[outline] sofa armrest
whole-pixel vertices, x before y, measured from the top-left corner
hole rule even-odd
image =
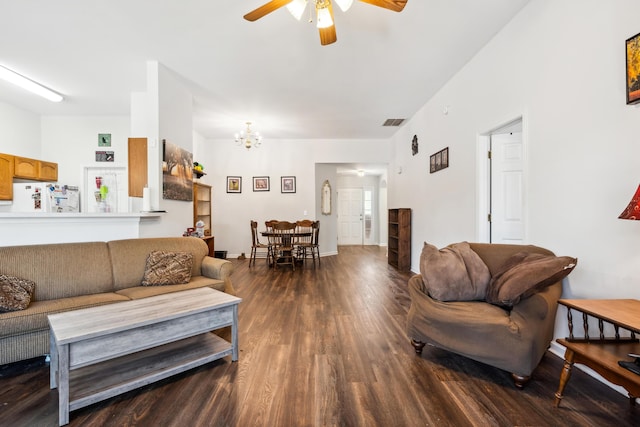
[[[551,314],[551,318],[555,319],[555,313],[557,310],[557,302],[560,297],[562,289],[562,285],[560,281],[521,301],[512,308],[511,315],[513,317],[520,317],[526,319],[531,319],[536,318],[542,320],[548,318]]]
[[[234,270],[233,263],[227,260],[205,256],[202,262],[201,272],[203,276],[215,279],[223,280],[225,283],[225,292],[232,295],[236,295],[236,292],[231,280],[231,276]]]
[[[223,280],[231,276],[233,272],[233,263],[227,260],[205,256],[202,262],[201,272],[203,276],[216,279]]]

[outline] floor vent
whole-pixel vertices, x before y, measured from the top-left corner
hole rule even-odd
[[[383,126],[392,126],[396,127],[401,125],[404,121],[406,119],[387,119],[383,124]]]

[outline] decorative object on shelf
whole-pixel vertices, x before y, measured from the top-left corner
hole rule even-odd
[[[192,153],[163,139],[163,162],[162,166],[163,180],[163,199],[172,200],[189,201],[193,201],[193,166]]]
[[[270,191],[270,181],[268,176],[261,176],[257,177],[253,177],[253,190],[254,192],[265,191]]]
[[[296,177],[294,176],[282,176],[281,179],[281,193],[296,193]]]
[[[418,139],[417,135],[414,135],[412,141],[412,146],[411,144],[412,150],[412,154],[414,157],[417,153],[418,155]]]
[[[309,22],[313,22],[312,14],[315,8],[317,27],[319,30],[321,45],[327,45],[337,41],[336,31],[334,21],[332,2],[337,3],[344,13],[351,7],[353,0],[273,0],[244,15],[244,19],[251,21],[255,21],[272,12],[286,5],[289,12],[293,15],[295,19],[300,20],[308,2],[312,4],[313,9],[309,9]],[[360,0],[360,1],[386,9],[397,12],[401,12],[406,4],[407,0]]]
[[[433,173],[448,167],[449,165],[449,147],[443,149],[436,153],[430,156],[430,173]]]
[[[241,193],[242,191],[242,178],[238,176],[227,176],[227,193]]]
[[[197,180],[198,179],[205,175],[207,174],[203,172],[204,168],[204,167],[201,163],[195,162],[193,164],[193,172]]]
[[[98,146],[101,147],[110,147],[111,145],[111,134],[98,134]]]
[[[322,186],[321,195],[321,211],[322,215],[331,215],[331,197],[332,197],[330,184],[328,180],[325,180]]]
[[[241,131],[235,134],[235,142],[239,145],[244,146],[248,150],[252,148],[259,148],[262,143],[262,136],[258,131],[253,131],[250,127],[252,123],[250,122],[246,122],[247,127],[245,131]]]
[[[627,104],[634,104],[640,102],[640,32],[634,36],[626,40],[626,92]]]
[[[640,185],[639,185],[634,195],[628,205],[620,215],[618,219],[640,220]]]

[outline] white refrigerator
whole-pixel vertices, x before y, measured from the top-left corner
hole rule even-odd
[[[58,184],[34,182],[32,183],[13,183],[13,201],[8,207],[8,212],[23,213],[38,212],[49,213],[80,212],[80,199],[78,187]]]

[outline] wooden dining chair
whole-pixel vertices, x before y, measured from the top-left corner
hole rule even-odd
[[[294,246],[295,240],[294,235],[296,224],[288,221],[277,221],[273,226],[273,233],[270,242],[273,248],[272,254],[274,261],[273,263],[275,268],[281,265],[291,265],[294,272],[295,270],[295,261]]]
[[[266,258],[267,264],[270,264],[271,258],[271,248],[269,244],[260,243],[257,228],[258,222],[251,220],[250,222],[251,226],[252,240],[251,252],[249,265],[251,266],[251,262],[253,261],[253,265],[255,266],[256,257],[258,250],[266,250]]]
[[[312,256],[315,268],[315,258],[313,255],[313,251],[311,250],[313,242],[313,227],[314,221],[306,219],[307,220],[300,220],[296,222],[296,234],[302,234],[309,233],[306,235],[297,235],[295,245],[296,256],[301,259],[306,260],[307,256],[310,255]]]

